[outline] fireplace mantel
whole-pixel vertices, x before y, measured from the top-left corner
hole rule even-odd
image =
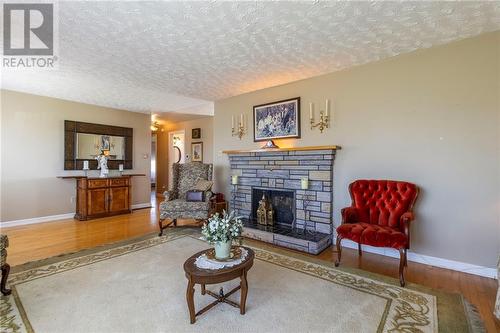
[[[262,149],[244,150],[227,150],[221,151],[225,154],[239,154],[257,152],[270,152],[283,151],[281,152],[290,151],[304,151],[327,150],[340,150],[341,148],[340,146],[334,145],[326,145],[324,146],[319,146],[299,147],[277,148]]]

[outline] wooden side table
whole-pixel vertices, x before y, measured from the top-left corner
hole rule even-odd
[[[211,270],[198,268],[195,264],[196,259],[208,250],[201,251],[188,258],[184,264],[185,275],[188,280],[188,284],[186,292],[186,296],[190,317],[190,323],[194,324],[197,316],[201,315],[219,303],[225,303],[240,309],[240,314],[244,316],[248,289],[247,274],[248,270],[252,267],[255,255],[252,249],[244,247],[248,252],[247,256],[243,262],[235,266],[221,269],[217,269]],[[207,294],[215,298],[216,300],[199,311],[195,313],[194,296],[194,288],[195,284],[201,284],[201,295]],[[225,294],[222,288],[222,286],[218,294],[212,292],[206,289],[206,285],[223,283],[237,278],[240,278],[240,285]],[[230,296],[241,289],[241,295],[239,304],[227,298]]]
[[[210,200],[210,211],[209,216],[211,216],[215,214],[216,213],[222,214],[224,210],[227,211],[227,201],[223,200],[224,201],[216,201],[215,198],[212,200]]]

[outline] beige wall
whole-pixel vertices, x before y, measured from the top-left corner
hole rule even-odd
[[[150,122],[150,115],[113,109],[10,91],[1,90],[1,193],[1,222],[75,212],[75,204],[70,201],[75,195],[75,181],[58,179],[57,176],[72,174],[82,174],[82,171],[63,171],[64,135],[64,120],[71,120],[129,127],[134,128],[133,162],[134,167],[133,172],[146,174],[148,177],[134,177],[133,183],[132,200],[133,204],[146,203],[150,201],[149,187],[151,136],[149,128]],[[91,171],[91,173],[97,175],[99,171]],[[147,153],[147,158],[142,157]]]
[[[252,106],[293,97],[300,96],[302,105],[302,139],[277,143],[283,146],[309,146],[334,144],[342,146],[335,160],[334,173],[334,220],[337,225],[340,221],[340,209],[351,204],[347,189],[349,183],[356,179],[371,178],[406,180],[417,183],[422,190],[416,209],[417,219],[412,226],[412,252],[490,267],[495,266],[499,252],[500,241],[499,130],[499,83],[500,33],[497,32],[355,68],[221,100],[215,103],[214,141],[217,187],[228,195],[229,166],[227,157],[220,152],[225,149],[243,149],[260,147],[261,143],[254,143],[252,127],[241,141],[230,136],[231,115],[246,114],[247,119],[252,120]],[[323,105],[326,98],[333,100],[334,118],[332,127],[323,134],[308,127],[308,102]]]
[[[158,133],[158,141],[157,174],[157,188],[159,193],[161,193],[168,188],[168,133],[172,131],[185,130],[185,150],[188,155],[191,156],[191,142],[203,142],[203,163],[213,163],[213,158],[214,154],[213,149],[213,117],[207,116],[188,121],[174,123],[167,121],[162,122],[163,124],[163,131]],[[192,139],[191,132],[193,128],[201,128],[201,139]]]

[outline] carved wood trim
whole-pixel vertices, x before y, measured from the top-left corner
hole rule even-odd
[[[125,137],[125,160],[108,160],[108,168],[117,170],[119,168],[119,164],[123,164],[125,169],[133,169],[133,128],[130,128],[115,126],[65,120],[64,143],[64,170],[81,170],[83,167],[83,163],[84,159],[76,159],[76,133],[84,133],[101,135],[120,136]],[[89,159],[89,168],[92,170],[96,170],[98,164],[96,160]]]

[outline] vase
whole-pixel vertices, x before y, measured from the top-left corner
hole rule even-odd
[[[233,242],[229,241],[225,241],[227,242],[216,242],[214,246],[215,251],[215,255],[216,259],[226,259],[230,257],[231,243]]]

